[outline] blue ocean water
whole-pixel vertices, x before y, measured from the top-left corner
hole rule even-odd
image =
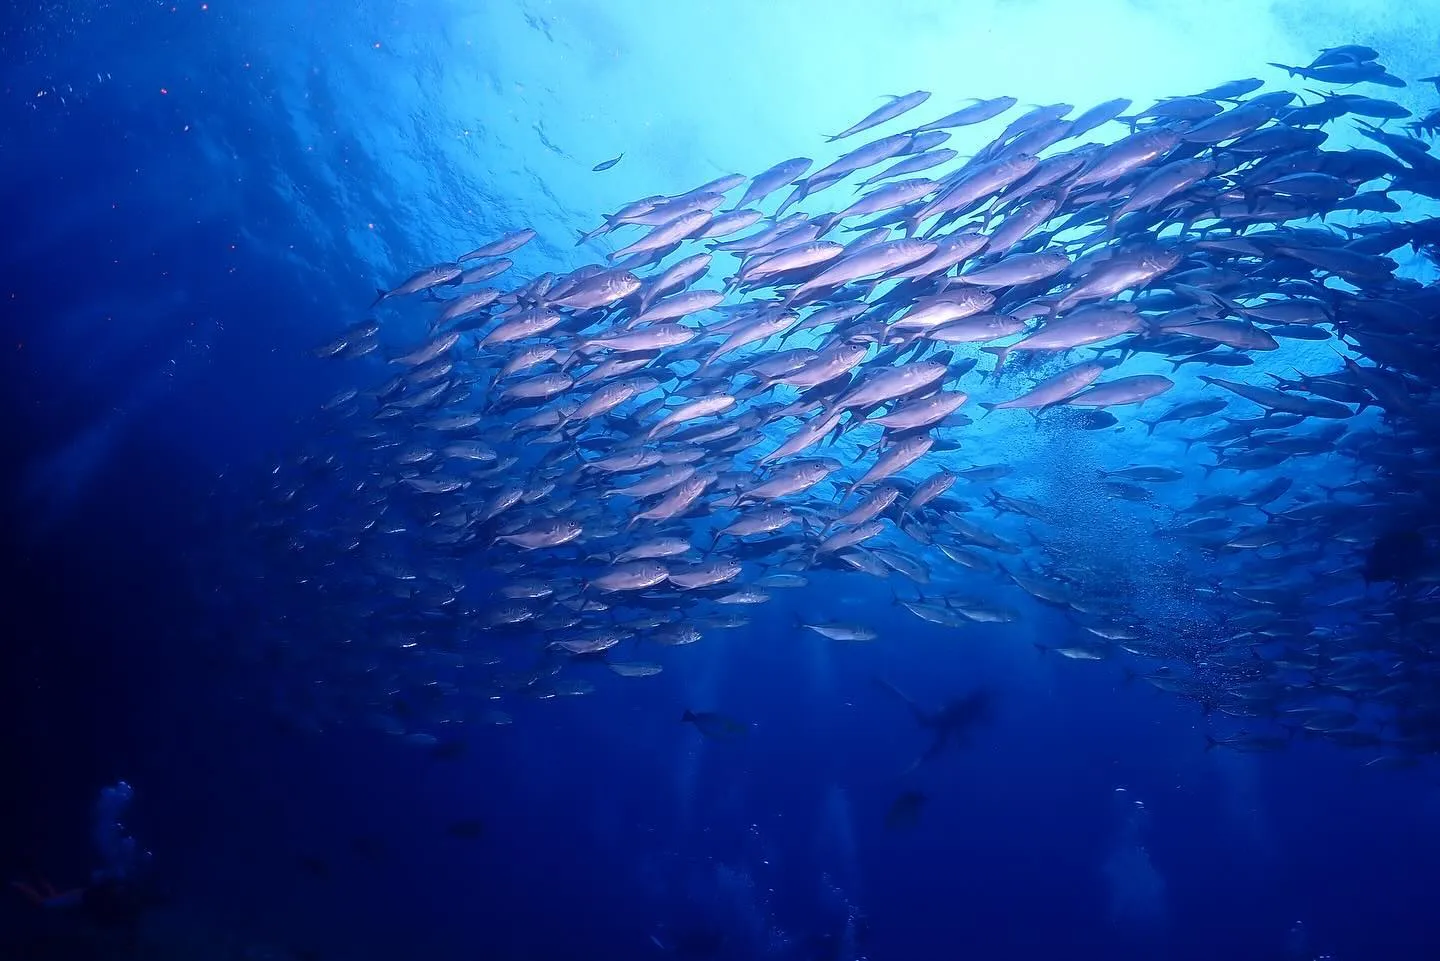
[[[936,116],[971,97],[1015,96],[1021,104],[1162,98],[1308,61],[1324,46],[1372,44],[1397,77],[1435,75],[1440,13],[1402,4],[1349,2],[859,3],[221,2],[16,4],[0,31],[3,365],[9,635],[3,676],[11,814],[0,851],[3,879],[79,884],[98,864],[88,825],[96,794],[122,777],[136,789],[126,824],[149,851],[157,903],[143,917],[139,947],[95,936],[12,895],[0,907],[0,947],[16,958],[137,956],[235,959],[801,958],[1411,959],[1440,953],[1440,791],[1432,758],[1393,770],[1320,738],[1299,736],[1274,754],[1205,749],[1218,730],[1200,706],[1135,679],[1137,664],[1041,654],[1073,633],[1070,615],[1018,594],[1019,622],[941,629],[897,607],[892,584],[843,573],[762,604],[746,626],[664,654],[665,673],[645,681],[605,676],[581,697],[500,699],[513,723],[434,725],[454,756],[410,742],[422,725],[376,697],[375,670],[342,630],[353,595],[301,595],[256,578],[270,569],[298,577],[313,553],[257,550],[265,532],[339,532],[354,519],[342,499],[297,516],[274,509],[271,468],[356,447],[319,408],[336,393],[389,375],[313,353],[411,272],[526,226],[539,236],[514,254],[516,277],[578,269],[606,251],[573,240],[626,202],[799,156],[833,158],[823,141],[892,95],[927,89]],[[1066,560],[1162,616],[1202,599],[1130,578],[1149,537],[1122,508],[1067,523]],[[1026,492],[1068,510],[1059,465],[1095,451],[999,416],[977,426],[975,444],[1053,485]],[[962,746],[907,774],[927,738],[878,676],[927,705],[982,686],[993,692],[994,716]],[[1176,439],[1150,448],[1139,430],[1108,436],[1104,463],[1192,463]],[[393,356],[424,334],[417,314],[383,306],[382,355]],[[880,640],[839,646],[796,625],[815,618],[868,622]],[[707,737],[680,717],[689,708],[744,719],[744,737]],[[899,790],[926,797],[913,826],[887,826]],[[1388,92],[1420,114],[1435,107],[1427,84]],[[1231,489],[1191,471],[1178,498]],[[1323,462],[1294,469],[1299,482],[1331,479]],[[1286,359],[1323,357],[1328,344],[1300,344]],[[1198,568],[1175,575],[1175,584],[1206,584]]]

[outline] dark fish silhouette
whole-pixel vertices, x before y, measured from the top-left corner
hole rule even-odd
[[[931,732],[932,740],[928,747],[905,772],[910,772],[936,757],[950,745],[965,746],[973,728],[991,721],[994,712],[992,692],[983,687],[961,696],[947,700],[938,710],[928,710],[906,695],[887,680],[879,678],[878,683],[905,703],[921,727]]]
[[[681,717],[682,722],[693,724],[704,736],[714,738],[732,737],[746,734],[749,728],[742,722],[715,712],[694,712],[686,709]]]
[[[624,157],[623,153],[611,159],[599,163],[592,168],[592,172],[599,172],[611,169]]]

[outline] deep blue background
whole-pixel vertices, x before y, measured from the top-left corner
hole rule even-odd
[[[196,595],[218,591],[207,519],[315,430],[311,411],[346,380],[306,351],[357,316],[373,286],[468,239],[534,220],[546,228],[527,266],[568,263],[568,232],[655,176],[697,182],[716,173],[682,145],[675,104],[660,118],[652,168],[628,166],[595,198],[579,170],[634,145],[578,91],[568,114],[564,66],[553,67],[553,105],[485,60],[545,34],[512,10],[486,23],[477,72],[493,71],[469,166],[415,167],[442,101],[454,104],[444,70],[470,24],[449,8],[335,5],[301,12],[279,5],[29,6],[10,11],[0,51],[0,209],[5,217],[1,265],[6,643],[0,690],[7,816],[0,834],[0,874],[75,882],[93,867],[87,810],[100,786],[122,776],[138,788],[132,826],[152,849],[169,900],[155,936],[228,946],[268,944],[339,958],[662,958],[649,936],[704,914],[727,926],[749,911],[797,941],[837,926],[831,881],[870,918],[869,957],[1280,959],[1295,921],[1309,928],[1310,948],[1344,959],[1434,957],[1440,950],[1440,797],[1432,764],[1401,772],[1365,770],[1362,757],[1303,742],[1281,755],[1205,753],[1199,711],[1122,677],[1117,666],[1040,659],[1029,642],[1060,626],[1029,610],[1024,628],[979,628],[959,640],[890,609],[886,591],[865,599],[878,619],[904,617],[902,638],[822,655],[779,600],[749,630],[695,649],[686,669],[645,684],[602,682],[594,695],[521,706],[512,727],[475,732],[462,759],[443,763],[358,728],[310,737],[280,726],[265,705],[266,675],[238,671],[235,650],[258,640],[217,621]],[[999,718],[968,752],[949,755],[913,780],[931,799],[913,832],[884,830],[898,774],[924,744],[902,709],[869,682],[879,672],[932,703],[982,681],[999,691]],[[1115,915],[1115,882],[1105,865],[1134,847],[1132,800],[1144,801],[1143,846],[1164,890],[1144,919]],[[704,742],[678,719],[699,679],[757,730],[741,742]],[[714,162],[756,170],[787,151],[761,143]],[[638,90],[649,66],[633,60],[664,44],[621,33]],[[0,905],[0,939],[34,922],[15,897]],[[795,136],[813,150],[815,131],[857,111],[842,101]],[[478,841],[447,838],[444,825],[477,816],[487,828]],[[565,27],[564,12],[538,5],[531,17]],[[324,859],[328,878],[303,870],[301,858]],[[597,38],[593,70],[614,52]],[[546,163],[574,169],[548,184]]]

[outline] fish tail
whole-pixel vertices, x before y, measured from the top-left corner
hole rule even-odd
[[[389,296],[389,292],[377,287],[376,292],[377,295],[375,300],[371,305],[371,309],[377,306]]]
[[[987,347],[981,347],[982,351],[993,354],[997,360],[996,366],[992,372],[995,377],[998,378],[1008,355],[1011,349],[1010,347]]]
[[[785,199],[777,210],[775,214],[776,219],[780,218],[789,207],[802,201],[808,196],[808,192],[810,188],[809,180],[796,183],[790,196]]]

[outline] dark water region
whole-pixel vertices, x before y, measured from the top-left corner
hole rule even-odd
[[[3,360],[8,633],[0,692],[8,805],[0,862],[0,957],[23,959],[895,958],[1402,959],[1434,957],[1440,715],[1436,652],[1438,207],[1439,21],[1424,10],[1368,3],[1054,4],[738,4],[726,10],[622,4],[19,4],[0,26]]]

